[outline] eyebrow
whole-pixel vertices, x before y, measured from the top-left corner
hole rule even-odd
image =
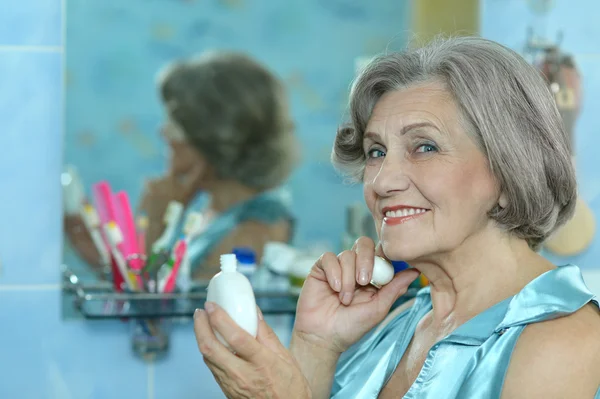
[[[400,131],[400,135],[404,135],[409,132],[413,130],[422,128],[426,127],[435,129],[435,130],[439,131],[439,129],[433,124],[429,122],[416,122],[418,123],[414,123],[407,125],[403,126],[401,130]],[[381,136],[377,133],[373,132],[367,132],[364,134],[364,138],[378,138]]]

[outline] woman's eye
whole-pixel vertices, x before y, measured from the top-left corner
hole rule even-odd
[[[431,144],[425,144],[418,146],[416,152],[420,153],[435,152],[438,150],[437,147]]]
[[[379,149],[373,149],[368,151],[368,158],[377,158],[385,156],[385,152]]]

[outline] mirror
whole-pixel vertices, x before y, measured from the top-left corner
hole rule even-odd
[[[408,2],[388,2],[375,9],[355,0],[252,4],[236,0],[199,2],[178,0],[111,2],[95,1],[67,1],[65,169],[61,179],[64,190],[64,278],[77,289],[91,286],[125,294],[131,291],[175,293],[193,291],[218,271],[219,254],[235,251],[248,270],[271,261],[270,272],[276,276],[292,252],[296,258],[296,277],[305,275],[315,258],[325,250],[340,251],[354,236],[374,233],[363,213],[358,221],[345,216],[361,214],[354,204],[362,202],[361,187],[345,184],[328,161],[337,126],[344,120],[349,85],[358,66],[377,52],[403,47],[406,41],[398,28],[408,21]],[[280,283],[267,285],[284,291],[289,279],[282,272]]]

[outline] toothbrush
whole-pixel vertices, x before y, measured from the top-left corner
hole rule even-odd
[[[183,235],[176,243],[168,258],[168,260],[159,267],[157,273],[157,277],[159,292],[162,292],[163,287],[173,270],[175,263],[177,263],[178,249],[182,242],[185,244]]]
[[[128,260],[128,264],[134,271],[140,271],[143,266],[143,259],[139,256],[141,253],[139,248],[134,219],[132,213],[128,195],[123,191],[119,191],[114,198],[116,206],[115,207],[117,219],[123,235],[122,251],[124,257]],[[141,280],[137,282],[141,284]]]
[[[143,213],[137,217],[136,222],[137,227],[138,245],[141,254],[146,254],[146,232],[148,228],[149,224],[149,220],[146,214]]]
[[[126,261],[119,249],[119,247],[123,241],[123,236],[119,227],[115,221],[109,221],[104,227],[105,234],[109,242],[114,260],[128,288],[133,291],[135,288],[132,277],[136,277],[128,270]]]
[[[83,185],[75,167],[72,165],[67,165],[65,171],[61,175],[61,183],[63,187],[63,208],[66,215],[78,215],[86,201]]]
[[[189,280],[190,268],[190,259],[187,255],[187,247],[192,239],[201,233],[206,227],[206,219],[200,212],[190,212],[185,221],[183,228],[183,235],[177,242],[174,249],[171,254],[168,261],[159,269],[159,281],[164,281],[172,272],[174,265],[177,261],[177,248],[181,245],[185,245],[186,251],[183,252],[182,259],[180,260],[182,273],[188,273],[185,275],[179,274],[180,284],[184,287],[188,287],[190,283],[185,279]]]
[[[159,292],[169,293],[174,290],[176,278],[183,258],[185,254],[187,245],[185,240],[180,240],[175,250],[175,262],[171,272],[163,283],[163,281],[160,281],[159,288]]]
[[[183,229],[186,248],[194,238],[200,235],[205,229],[207,224],[208,218],[199,212],[190,212],[187,217]],[[189,252],[186,250],[181,263],[180,272],[178,275],[178,284],[182,289],[184,291],[189,291],[191,283],[191,258]]]
[[[184,207],[180,202],[174,201],[170,201],[164,214],[163,221],[166,226],[165,230],[158,240],[152,244],[152,253],[158,253],[162,249],[168,249],[172,245],[173,239],[176,233],[176,229],[183,213]]]
[[[84,223],[100,256],[102,265],[110,265],[111,260],[109,251],[100,231],[100,220],[94,207],[90,204],[85,204],[81,209],[80,213]]]
[[[94,184],[92,188],[95,205],[100,219],[101,225],[104,226],[111,221],[117,220],[116,217],[115,206],[112,191],[110,186],[107,182],[104,181]]]
[[[156,292],[156,282],[158,279],[158,273],[162,266],[169,261],[170,256],[168,251],[162,249],[161,251],[152,255],[148,260],[144,267],[143,272],[144,279],[147,283],[148,292]]]
[[[110,246],[110,242],[106,233],[106,226],[110,221],[114,221],[116,217],[112,191],[109,183],[105,181],[101,181],[92,186],[93,199],[97,213],[100,219],[101,231],[105,241]],[[122,291],[123,283],[125,283],[126,276],[121,273],[118,264],[118,260],[113,256],[111,260],[111,268],[113,276],[113,283],[115,288],[118,292]],[[111,253],[113,252],[111,248]]]

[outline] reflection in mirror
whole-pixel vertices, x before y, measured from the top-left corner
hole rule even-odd
[[[389,2],[372,9],[352,1],[287,4],[239,4],[235,2],[185,2],[172,0],[151,2],[67,1],[66,111],[65,164],[63,176],[65,241],[63,275],[70,300],[74,298],[79,313],[88,318],[191,316],[195,307],[202,307],[208,280],[218,272],[220,254],[236,253],[240,271],[250,278],[264,313],[294,313],[294,300],[316,258],[326,251],[340,251],[361,235],[375,235],[369,213],[353,205],[362,198],[360,187],[345,185],[330,166],[329,156],[337,125],[344,119],[349,85],[357,68],[376,53],[405,45],[397,23],[407,17],[405,2]],[[316,17],[325,22],[317,28],[311,23]]]
[[[94,183],[90,200],[80,193],[82,185],[73,166],[69,166],[64,175],[67,189],[65,196],[71,203],[65,219],[67,236],[74,251],[95,270],[106,271],[112,258],[115,264],[111,270],[116,289],[121,289],[114,276],[120,273],[128,289],[136,289],[135,279],[140,284],[140,276],[127,278],[131,270],[149,269],[160,292],[173,285],[174,277],[182,282],[194,279],[208,279],[218,272],[218,257],[233,250],[244,254],[244,258],[252,263],[261,258],[264,245],[269,241],[289,242],[293,232],[293,217],[288,199],[281,185],[288,177],[297,159],[297,147],[285,91],[280,80],[255,60],[241,53],[215,51],[203,53],[196,58],[175,61],[159,73],[158,89],[166,120],[160,130],[169,157],[164,175],[146,182],[135,214],[126,191],[115,192],[108,180]]]

